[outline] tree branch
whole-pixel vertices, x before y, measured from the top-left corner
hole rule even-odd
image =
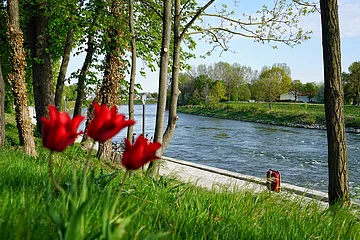
[[[142,3],[146,5],[146,6],[150,8],[151,8],[162,20],[163,16],[155,7],[154,5],[153,7],[153,2],[151,3],[147,0],[140,0],[141,2]]]
[[[179,37],[180,37],[181,40],[187,31],[195,21],[215,0],[211,0],[205,4],[202,8],[200,8],[194,16],[187,24],[184,28],[182,32]]]

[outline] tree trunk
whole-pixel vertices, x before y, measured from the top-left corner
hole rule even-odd
[[[12,70],[8,77],[8,80],[11,84],[14,97],[16,117],[16,119],[20,143],[24,148],[25,154],[36,157],[37,155],[35,147],[35,143],[33,133],[28,106],[28,101],[27,90],[25,80],[25,70],[26,62],[25,60],[26,56],[23,44],[23,34],[20,27],[19,17],[18,0],[8,0],[9,29],[8,33],[11,50],[11,54]]]
[[[328,147],[328,158],[329,180],[328,192],[329,198],[329,205],[341,201],[346,204],[350,203],[348,171],[348,158],[346,142],[346,137],[344,123],[344,105],[343,101],[344,95],[342,86],[340,36],[338,13],[337,0],[320,0],[323,44],[324,78],[325,82],[325,107]]]
[[[124,36],[121,26],[120,22],[115,22],[109,29],[108,31],[110,42],[107,43],[109,48],[108,52],[106,53],[104,71],[104,76],[101,88],[99,93],[102,104],[106,104],[110,108],[119,104],[118,97],[119,81],[125,77],[121,73],[121,69],[125,68],[124,67],[124,63],[120,57],[122,53],[122,48],[125,47],[121,45],[121,37]],[[100,143],[97,155],[98,158],[111,159],[112,140],[110,139],[104,143]],[[113,0],[110,7],[110,12],[113,17],[118,21],[122,18],[122,10],[123,4],[118,0]]]
[[[89,124],[94,117],[94,108],[93,103],[95,102],[100,103],[100,96],[99,91],[96,91],[95,98],[94,98],[92,103],[88,106],[87,113],[87,115],[85,125],[85,130],[84,132],[86,133],[87,128]],[[89,139],[89,137],[85,134],[83,134],[83,137],[81,143],[86,143]]]
[[[1,63],[0,61],[0,148],[4,146],[5,140],[5,84],[2,72]]]
[[[74,34],[73,29],[69,29],[68,31],[64,49],[64,55],[63,53],[62,61],[59,72],[56,86],[55,99],[55,106],[60,110],[61,110],[62,102],[62,98],[65,81],[66,74],[72,48],[73,36]]]
[[[78,80],[77,92],[77,96],[75,104],[73,116],[80,115],[81,115],[82,103],[85,97],[85,91],[86,83],[85,85],[86,76],[91,65],[95,51],[94,44],[95,38],[94,33],[89,33],[88,38],[87,48],[87,52]]]
[[[37,124],[37,128],[41,133],[41,123],[40,118],[43,116],[48,116],[48,105],[54,105],[54,90],[52,68],[52,64],[49,51],[50,48],[48,38],[46,32],[48,24],[47,11],[47,1],[41,0],[36,2],[35,7],[36,14],[32,16],[28,28],[30,49],[32,60],[32,71],[34,94],[35,105]]]
[[[164,128],[165,110],[166,104],[167,82],[168,73],[169,55],[169,50],[171,34],[171,14],[172,4],[171,0],[164,0],[163,11],[163,19],[162,42],[162,47],[160,59],[159,80],[159,85],[157,106],[156,123],[155,127],[154,142],[162,143],[163,137]],[[149,170],[153,171],[156,176],[157,174],[156,166],[154,166],[154,162],[150,162],[149,166]],[[162,148],[155,153],[159,156],[163,153]]]
[[[134,12],[133,5],[133,0],[129,0],[129,25],[131,37],[131,71],[130,76],[129,97],[128,107],[129,113],[129,119],[133,120],[134,118],[134,90],[136,71],[136,38],[134,28],[133,16]],[[133,125],[128,126],[127,134],[127,138],[131,141],[133,132]]]
[[[177,119],[177,107],[178,97],[180,93],[178,86],[178,77],[180,69],[180,61],[181,41],[180,22],[181,18],[180,13],[180,0],[176,0],[175,3],[174,29],[174,42],[173,55],[172,74],[170,102],[169,108],[168,121],[167,127],[163,137],[161,152],[161,156],[169,144],[174,134]]]

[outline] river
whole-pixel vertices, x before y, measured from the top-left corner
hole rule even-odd
[[[165,156],[249,175],[264,178],[267,170],[271,168],[280,171],[283,182],[316,190],[327,192],[328,177],[327,162],[327,146],[326,131],[320,130],[287,127],[231,120],[200,116],[179,113],[175,134],[170,144],[164,153]],[[349,159],[349,174],[351,193],[356,195],[360,194],[360,134],[347,133],[347,143]],[[155,127],[156,105],[145,105],[145,133],[153,136]],[[142,105],[135,105],[135,121],[134,131],[138,134],[142,132]],[[127,131],[123,130],[112,140],[119,142],[125,137]],[[120,106],[119,112],[128,115],[127,106]]]

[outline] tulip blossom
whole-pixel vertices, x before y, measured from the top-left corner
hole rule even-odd
[[[145,139],[141,134],[136,140],[134,144],[132,146],[128,139],[125,139],[125,147],[122,159],[122,165],[128,170],[135,170],[141,167],[145,164],[155,159],[159,159],[159,157],[155,155],[155,152],[161,147],[161,143],[155,142],[150,144],[147,139]]]
[[[126,120],[124,114],[117,114],[117,109],[115,105],[109,110],[107,106],[103,103],[101,107],[96,101],[94,104],[94,118],[90,123],[87,128],[87,135],[95,140],[95,141],[104,142],[109,139],[116,135],[120,130],[128,126],[135,124],[135,120]]]
[[[42,138],[43,146],[51,150],[60,152],[65,150],[67,146],[73,144],[77,136],[82,133],[77,131],[79,125],[84,118],[83,116],[75,116],[72,120],[66,112],[59,112],[55,106],[49,105],[49,119],[41,116],[42,128]]]

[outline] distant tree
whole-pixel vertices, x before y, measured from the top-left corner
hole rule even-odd
[[[258,80],[254,81],[252,88],[252,96],[257,100],[269,102],[269,108],[272,109],[271,103],[275,101],[281,94],[289,91],[291,86],[291,79],[289,75],[287,75],[283,68],[276,67],[268,68],[264,67],[260,75]]]
[[[317,94],[318,88],[318,87],[315,82],[309,82],[305,84],[304,83],[302,90],[302,91],[308,98],[309,102],[311,102],[311,99],[315,97],[314,96]]]
[[[352,97],[353,103],[355,105],[360,105],[360,61],[359,61],[352,63],[349,67],[349,72],[348,74],[344,73],[343,74],[344,79],[343,80],[344,87],[346,91],[345,93],[346,93],[345,99],[351,97]]]
[[[324,102],[324,85],[322,82],[319,86],[318,84],[318,89],[315,97],[317,101],[317,103],[323,104]]]
[[[329,204],[332,205],[338,202],[345,203],[345,205],[350,205],[350,198],[348,172],[348,156],[346,142],[346,135],[345,131],[343,93],[341,75],[341,58],[340,35],[338,11],[338,4],[337,0],[320,0],[321,17],[323,50],[325,93],[325,107],[326,123],[328,146],[328,161],[329,181],[328,188]]]
[[[179,97],[179,105],[182,105],[195,104],[191,102],[195,89],[195,80],[193,76],[192,76],[188,73],[180,73],[179,76],[179,89],[181,93]]]
[[[66,98],[67,101],[74,101],[76,100],[76,96],[77,88],[78,90],[77,84],[72,84],[74,85],[69,85],[67,86],[65,85],[63,90],[63,94]]]
[[[353,91],[352,86],[349,75],[349,73],[342,72],[342,82],[344,93],[344,103],[347,104],[356,104],[354,100],[355,99],[355,95]]]
[[[301,81],[299,80],[293,80],[291,86],[290,91],[294,96],[295,100],[294,98],[295,103],[298,99],[298,96],[302,89],[303,85]]]
[[[215,105],[219,103],[221,100],[225,100],[226,98],[226,89],[223,82],[219,80],[216,80],[212,85],[210,91],[208,103],[211,105]]]
[[[248,84],[243,84],[238,87],[238,92],[240,102],[241,101],[245,101],[250,99],[251,97],[251,92],[248,86]]]

